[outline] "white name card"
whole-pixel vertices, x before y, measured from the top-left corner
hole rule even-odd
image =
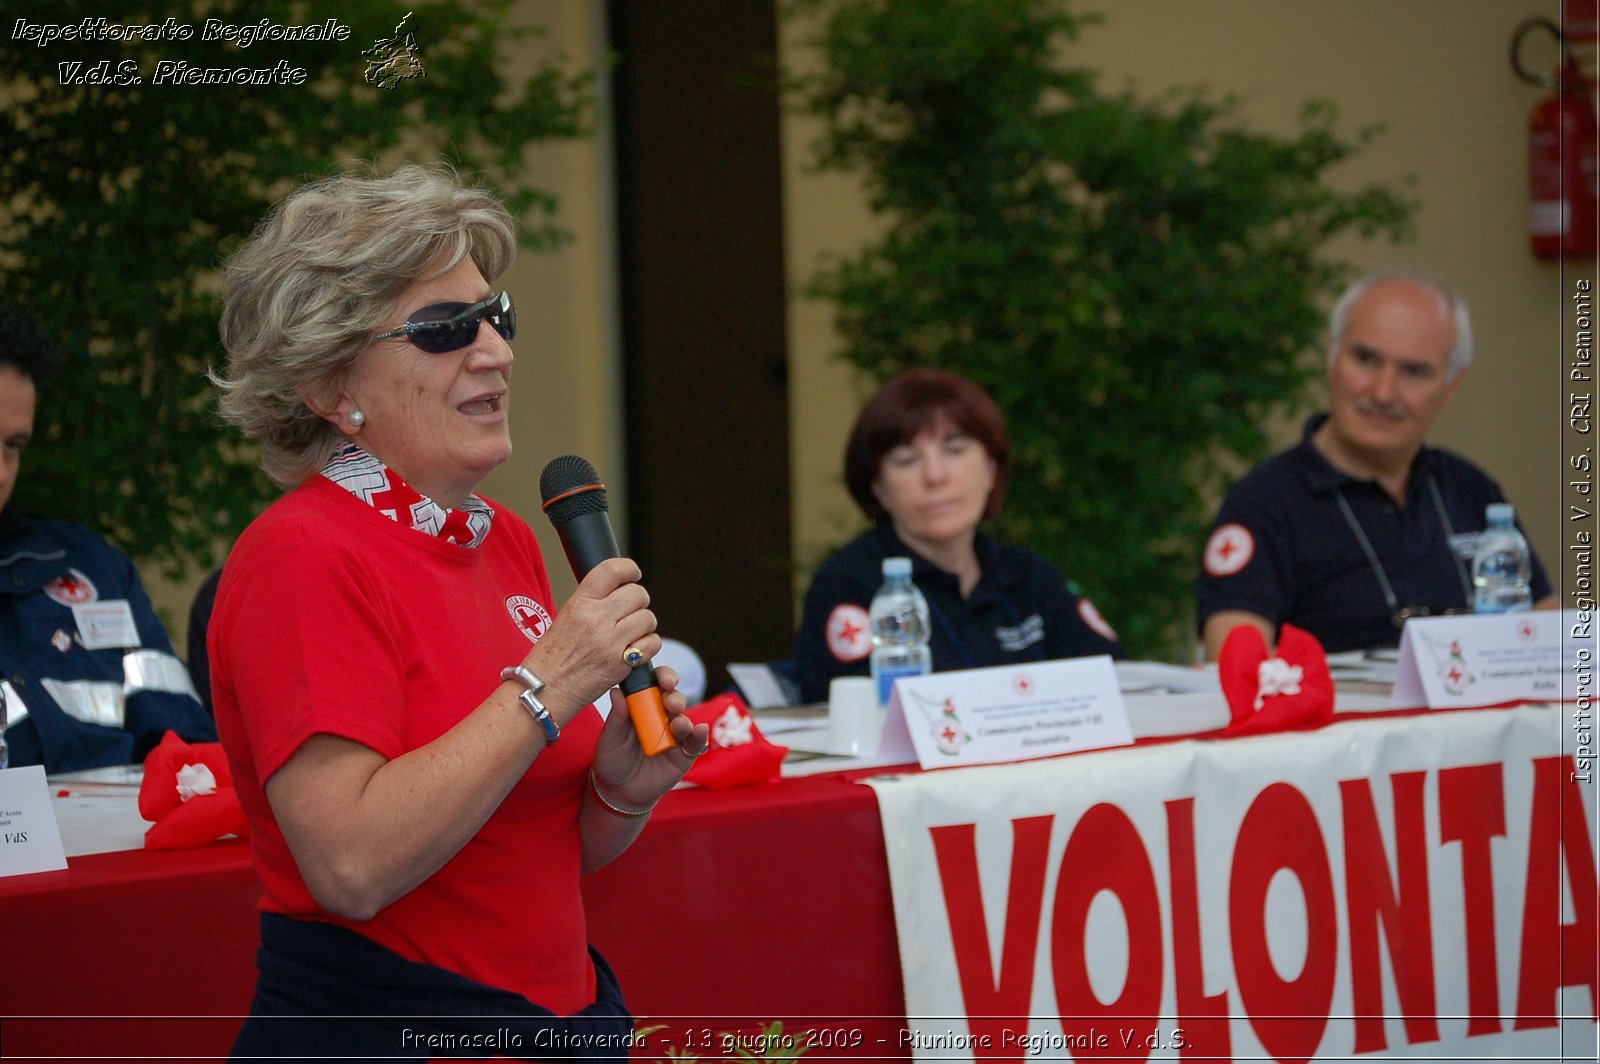
[[[139,647],[141,642],[129,602],[125,599],[107,599],[72,606],[80,640],[88,650]]]
[[[1110,657],[1096,657],[945,672],[896,681],[890,701],[878,761],[916,761],[924,768],[1002,763],[1130,744],[1133,739]]]
[[[43,766],[35,765],[0,771],[0,876],[5,876],[64,869],[67,863]]]
[[[1515,613],[1428,617],[1408,620],[1403,629],[1391,704],[1395,708],[1462,708],[1528,700],[1557,701],[1573,696],[1582,675],[1593,676],[1595,645],[1593,613],[1578,611],[1529,611]]]

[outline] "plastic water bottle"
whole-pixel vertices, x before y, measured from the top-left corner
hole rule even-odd
[[[884,582],[872,600],[869,611],[873,648],[870,665],[879,705],[887,706],[895,682],[899,678],[925,675],[931,672],[931,653],[929,647],[929,608],[923,595],[911,580],[911,559],[904,557],[887,557],[882,564]]]
[[[1473,562],[1474,608],[1477,613],[1503,613],[1529,610],[1531,606],[1531,556],[1528,543],[1514,524],[1514,507],[1507,503],[1494,503],[1486,507],[1488,526],[1480,535]]]

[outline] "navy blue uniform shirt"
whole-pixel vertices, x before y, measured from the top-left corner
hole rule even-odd
[[[1400,633],[1373,565],[1338,502],[1341,493],[1391,585],[1398,608],[1423,607],[1434,613],[1471,608],[1471,563],[1490,503],[1505,501],[1499,485],[1469,462],[1450,452],[1424,446],[1413,461],[1402,508],[1376,481],[1359,479],[1335,470],[1310,439],[1327,414],[1309,418],[1300,444],[1267,460],[1234,485],[1223,502],[1205,547],[1196,588],[1197,619],[1202,629],[1208,616],[1225,609],[1254,612],[1276,626],[1289,622],[1315,635],[1328,652],[1398,646]],[[1531,588],[1535,602],[1552,592],[1544,568],[1534,555]]]
[[[1054,565],[1029,549],[1001,542],[980,531],[974,543],[982,573],[969,598],[962,599],[957,578],[916,553],[885,523],[872,528],[831,555],[813,576],[792,650],[803,702],[826,701],[830,679],[839,675],[868,675],[871,646],[867,610],[882,581],[882,559],[892,555],[912,558],[912,579],[929,603],[931,630],[930,647],[934,671],[941,671],[1106,654],[1120,659],[1127,656],[1115,633],[1089,601],[1077,593]]]
[[[217,740],[214,725],[197,698],[183,663],[173,655],[170,642],[146,595],[132,562],[97,535],[76,524],[32,517],[9,507],[0,511],[0,678],[8,704],[6,734],[11,766],[41,764],[54,773],[142,761],[170,727],[189,742]],[[83,643],[72,605],[126,600],[137,632],[138,646],[89,649]]]

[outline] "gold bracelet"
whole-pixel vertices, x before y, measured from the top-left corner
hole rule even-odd
[[[595,795],[606,809],[618,816],[629,818],[635,818],[648,815],[659,802],[659,798],[649,806],[640,810],[632,810],[621,807],[610,801],[600,790],[594,768],[591,765],[588,775],[590,785]]]

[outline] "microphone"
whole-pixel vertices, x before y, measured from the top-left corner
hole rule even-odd
[[[581,457],[569,455],[551,459],[540,476],[542,507],[555,528],[576,578],[581,581],[601,561],[622,556],[609,521],[607,494],[593,465]],[[668,726],[668,719],[652,662],[648,659],[632,669],[620,684],[637,736],[647,757],[677,746]]]

